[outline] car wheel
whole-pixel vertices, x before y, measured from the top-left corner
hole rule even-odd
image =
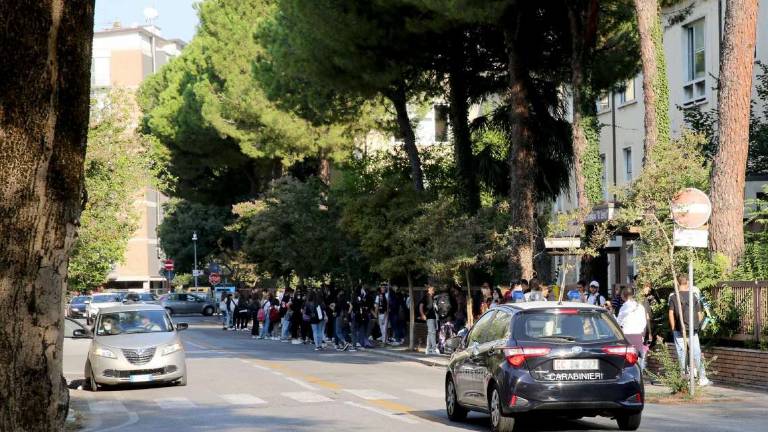
[[[208,306],[210,307],[206,307],[203,311],[203,315],[206,316],[212,316],[214,311],[212,307]]]
[[[95,379],[95,375],[92,368],[89,363],[88,368],[88,384],[89,390],[93,392],[97,392],[99,389],[99,387]]]
[[[620,430],[625,430],[630,431],[637,430],[641,423],[641,414],[639,411],[638,413],[628,414],[620,414],[616,416],[617,424]]]
[[[491,389],[491,394],[489,400],[489,411],[491,419],[491,432],[513,432],[515,421],[514,417],[507,417],[503,415],[499,391],[493,386]]]
[[[446,399],[446,409],[448,417],[451,421],[459,422],[465,420],[468,414],[468,410],[459,404],[455,385],[452,377],[446,381],[446,391],[445,395]]]
[[[165,308],[169,315],[173,315],[174,314],[173,309],[167,307]]]
[[[187,376],[186,374],[184,375],[176,381],[176,384],[179,386],[186,386],[187,384]]]

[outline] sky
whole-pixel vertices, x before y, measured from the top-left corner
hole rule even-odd
[[[187,42],[191,40],[195,32],[198,21],[196,12],[192,5],[199,0],[96,0],[95,21],[95,30],[110,28],[114,21],[120,21],[123,27],[128,27],[134,24],[142,25],[146,23],[143,12],[146,7],[153,7],[160,13],[154,24],[160,28],[163,36],[169,39],[179,38]]]

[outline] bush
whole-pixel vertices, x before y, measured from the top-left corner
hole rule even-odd
[[[682,372],[677,359],[673,358],[666,343],[659,343],[656,348],[648,353],[649,357],[655,359],[660,363],[661,367],[658,373],[646,370],[649,376],[655,381],[661,382],[665,386],[670,388],[672,394],[677,394],[686,391],[688,387],[688,381]]]
[[[734,291],[730,287],[726,287],[721,289],[718,296],[710,306],[710,320],[709,325],[703,330],[703,335],[715,339],[722,339],[729,338],[738,332],[741,321],[741,317],[746,311],[746,305],[749,300],[749,298],[737,302]]]

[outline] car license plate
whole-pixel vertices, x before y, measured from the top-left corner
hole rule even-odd
[[[598,369],[598,359],[556,359],[553,366],[555,370],[594,370]]]
[[[153,380],[152,375],[147,374],[145,375],[131,375],[130,378],[130,382],[136,383],[137,382],[149,382]]]
[[[72,307],[72,311],[79,311],[80,309],[76,307]]]

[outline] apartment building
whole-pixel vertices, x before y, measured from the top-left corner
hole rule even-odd
[[[719,0],[692,0],[662,10],[662,19],[665,25],[664,46],[670,92],[670,115],[672,136],[678,136],[685,127],[683,115],[685,109],[697,106],[704,110],[716,108],[718,103],[717,80],[719,72],[721,39],[726,2]],[[613,215],[613,196],[609,193],[612,187],[625,185],[636,179],[642,168],[644,128],[644,112],[642,78],[640,74],[624,83],[622,90],[604,94],[596,101],[599,121],[603,125],[600,136],[600,156],[603,163],[603,174],[602,178],[604,205],[597,206],[589,217],[590,221],[602,221]],[[629,283],[635,274],[634,259],[636,252],[631,238],[618,235],[606,245],[602,265],[605,270],[604,274],[594,275],[604,286],[612,287]],[[768,4],[761,3],[759,9],[755,61],[768,62]],[[572,269],[565,283],[574,283],[579,273],[579,260],[572,257],[554,256],[553,265],[557,270],[567,262]],[[571,190],[560,195],[552,206],[555,213],[574,209],[576,200],[575,191]],[[747,179],[746,200],[754,199],[768,180],[768,176],[752,176]]]
[[[143,80],[179,54],[185,45],[183,41],[161,37],[160,29],[154,26],[132,27],[125,28],[116,22],[111,28],[94,32],[91,77],[92,93],[95,98],[114,87],[119,87],[131,90],[137,89]],[[161,261],[164,257],[158,243],[157,228],[163,219],[162,204],[168,200],[164,195],[149,185],[137,188],[135,205],[139,216],[140,225],[133,237],[129,241],[126,249],[123,263],[115,265],[108,277],[107,287],[111,289],[158,290],[162,288],[165,278],[161,275]],[[137,108],[134,120],[137,124],[141,114]]]

